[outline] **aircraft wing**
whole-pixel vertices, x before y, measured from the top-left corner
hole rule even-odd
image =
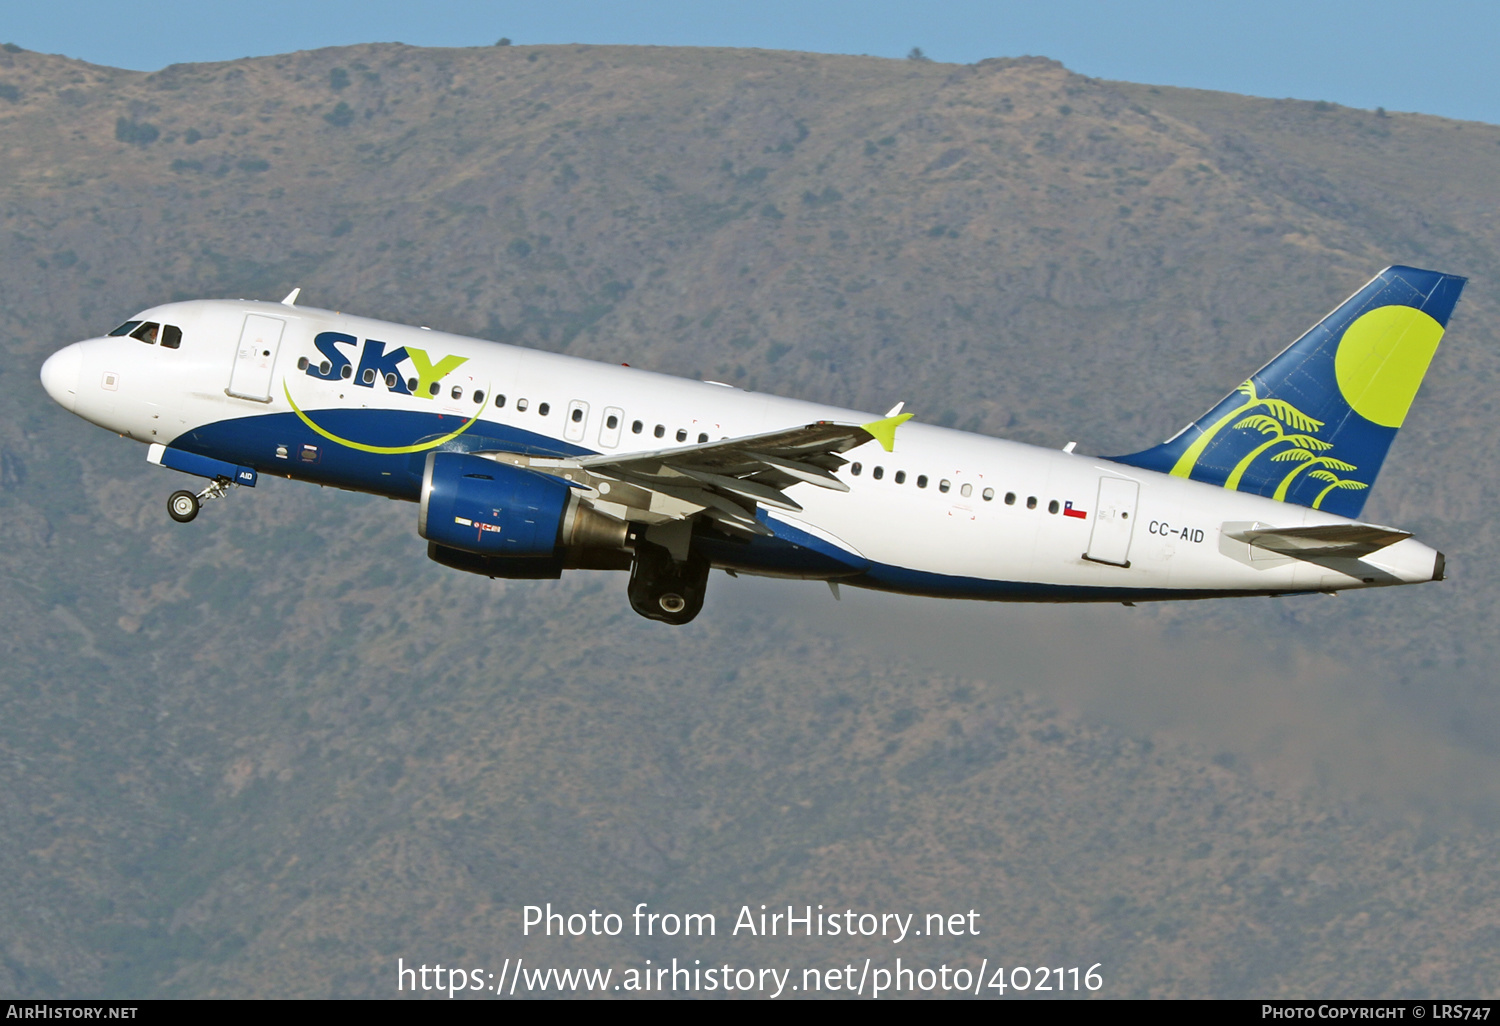
[[[863,425],[820,422],[761,434],[641,453],[605,454],[560,459],[491,452],[481,455],[562,478],[589,492],[586,501],[601,512],[629,521],[651,524],[702,516],[729,530],[766,536],[772,531],[755,517],[758,504],[795,512],[803,507],[783,491],[798,482],[839,491],[848,491],[848,485],[833,474],[847,462],[840,454],[874,440],[891,452],[896,428],[913,415],[901,414]]]
[[[1310,561],[1331,558],[1360,558],[1411,536],[1411,532],[1365,523],[1351,523],[1287,528],[1259,528],[1245,530],[1229,535],[1253,546],[1283,555]]]

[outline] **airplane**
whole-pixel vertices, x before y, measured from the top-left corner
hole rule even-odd
[[[1401,529],[1361,522],[1359,514],[1440,342],[1466,278],[1394,265],[1385,269],[1197,420],[1160,445],[1120,457],[1088,456],[918,423],[899,405],[881,416],[297,305],[300,288],[280,302],[192,300],[145,309],[103,336],[75,342],[47,358],[40,381],[56,403],[92,423],[146,445],[148,462],[208,481],[169,496],[169,516],[190,523],[205,503],[269,475],[413,501],[429,557],[450,568],[495,578],[556,579],[567,568],[629,571],[629,603],[647,619],[685,625],[701,611],[710,569],[829,583],[932,597],[1045,602],[1108,602],[1319,593],[1443,580],[1446,558]]]

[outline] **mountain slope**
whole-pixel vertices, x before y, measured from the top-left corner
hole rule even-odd
[[[1108,995],[1481,994],[1494,977],[1493,790],[1500,712],[1487,668],[1495,655],[1493,485],[1497,221],[1488,194],[1500,148],[1495,126],[1089,80],[1044,59],[992,60],[971,67],[757,51],[573,46],[432,50],[380,44],[135,74],[38,54],[0,52],[0,381],[0,494],[7,660],[0,682],[1,989],[13,994],[391,994],[396,960],[495,965],[509,955],[621,963],[697,953],[689,944],[520,940],[521,904],[734,911],[750,902],[983,911],[996,943],[920,948],[916,957],[1107,964]],[[1386,263],[1426,263],[1473,278],[1431,375],[1369,503],[1368,518],[1412,528],[1448,553],[1452,581],[1388,594],[1086,611],[956,606],[715,577],[702,621],[675,633],[634,618],[615,576],[491,584],[424,561],[412,507],[268,480],[179,527],[160,508],[177,479],[50,404],[35,380],[44,355],[164,298],[303,294],[305,302],[878,411],[903,398],[922,419],[1053,445],[1122,453],[1171,435]],[[757,946],[720,938],[712,957],[839,963],[892,949],[823,942]]]

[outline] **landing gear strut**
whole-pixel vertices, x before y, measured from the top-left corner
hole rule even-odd
[[[170,518],[180,523],[190,522],[198,515],[202,502],[223,497],[227,494],[229,486],[233,483],[228,477],[218,477],[203,491],[196,493],[186,490],[173,492],[168,501],[168,510]]]
[[[635,552],[628,589],[628,595],[633,609],[643,617],[674,625],[686,624],[695,618],[701,610],[705,596],[709,564],[705,558],[694,553],[682,562],[674,561],[666,548],[639,539],[635,544]]]

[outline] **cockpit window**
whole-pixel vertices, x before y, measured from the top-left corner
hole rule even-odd
[[[156,322],[146,322],[131,332],[129,336],[148,344],[155,344],[159,335],[160,325]]]
[[[108,333],[110,337],[115,337],[128,335],[143,322],[136,320],[133,320],[122,323],[120,326]]]
[[[182,333],[179,327],[172,325],[163,325],[160,344],[164,348],[176,349],[180,347],[182,340]]]

